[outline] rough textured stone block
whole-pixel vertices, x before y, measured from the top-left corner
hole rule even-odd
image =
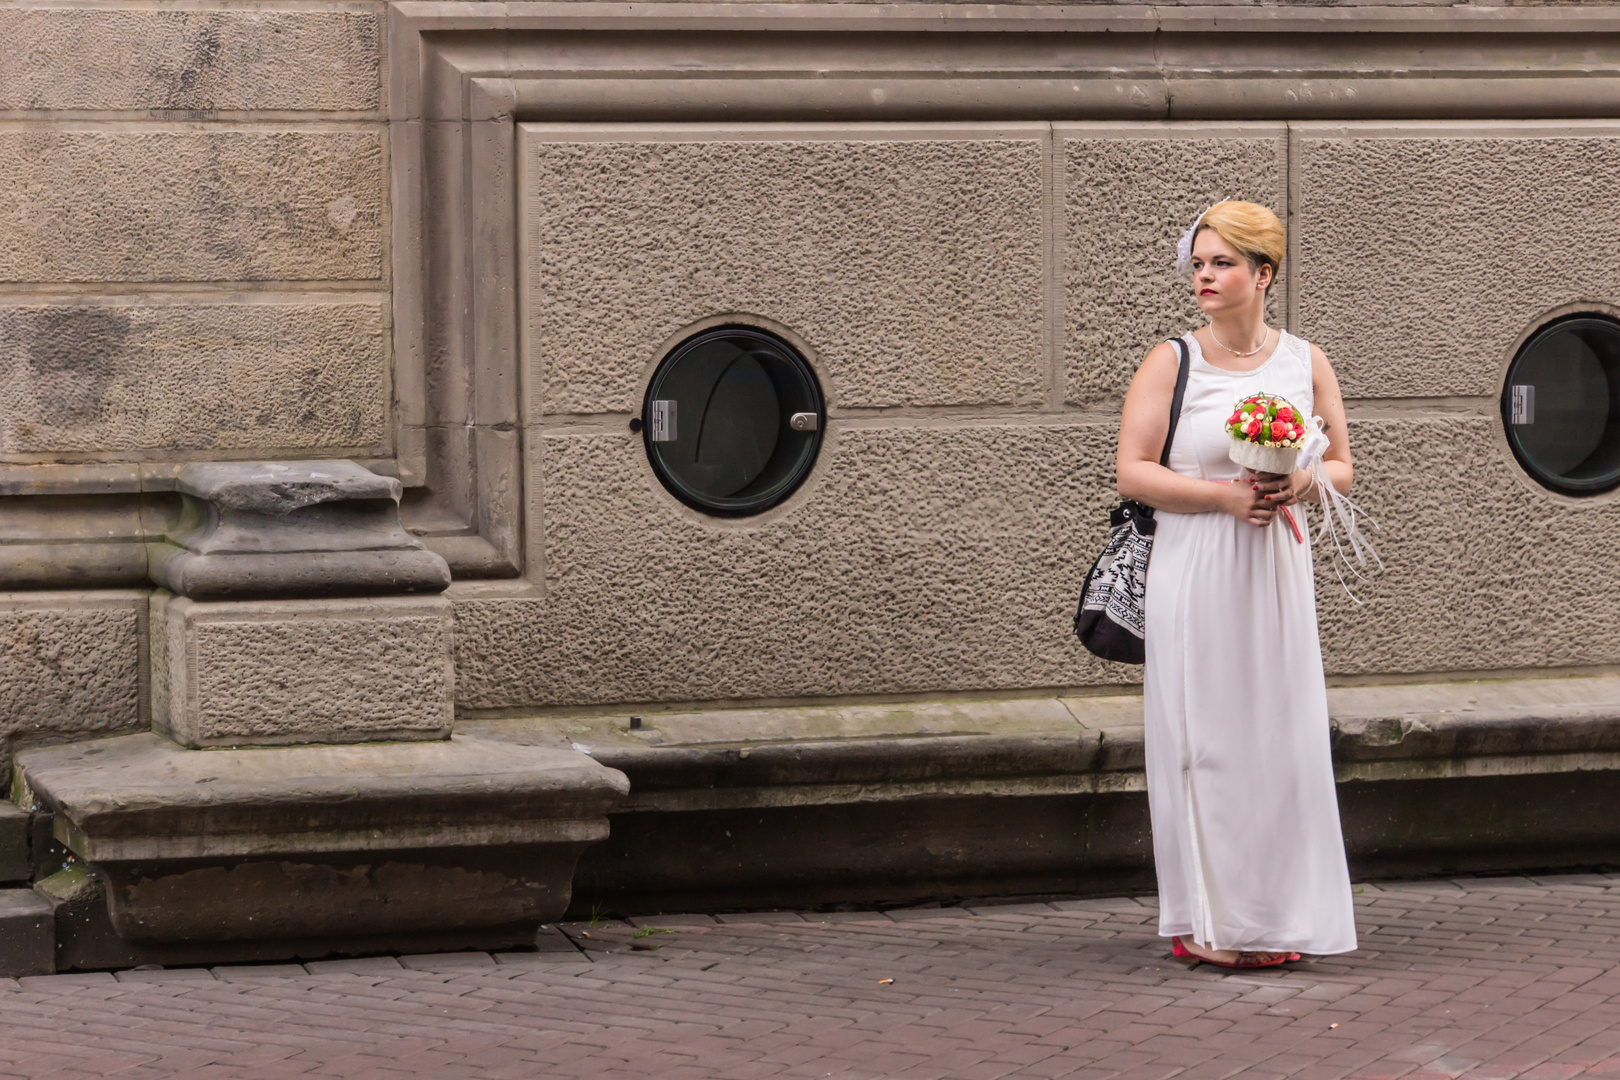
[[[147,598],[145,592],[121,591],[0,593],[0,701],[7,703],[0,713],[0,735],[5,739],[4,758],[29,741],[114,733],[143,725],[143,640]]]
[[[1620,502],[1558,500],[1529,483],[1499,443],[1500,420],[1475,418],[1351,421],[1351,439],[1357,463],[1354,497],[1383,525],[1373,536],[1388,569],[1365,584],[1351,583],[1363,605],[1351,605],[1318,551],[1319,615],[1328,670],[1335,673],[1439,672],[1620,663],[1620,579],[1614,572],[1614,552],[1620,541]]]
[[[59,128],[0,132],[0,220],[12,223],[0,252],[0,282],[109,282],[376,279],[382,276],[383,205],[386,188],[381,130],[236,130],[212,128],[77,130]]]
[[[1521,336],[1561,306],[1585,300],[1615,302],[1614,270],[1602,256],[1620,246],[1620,218],[1594,210],[1620,200],[1620,128],[1615,124],[1548,125],[1386,125],[1351,129],[1302,124],[1297,134],[1298,203],[1295,224],[1300,289],[1297,301],[1298,331],[1325,349],[1348,397],[1498,395],[1502,366]]]
[[[1287,202],[1287,150],[1285,128],[1279,124],[1055,124],[1065,171],[1063,268],[1066,386],[1067,401],[1076,404],[1110,404],[1122,396],[1143,356],[1157,343],[1204,322],[1189,285],[1174,272],[1175,242],[1197,214],[1222,197],[1263,203],[1283,215]],[[1286,313],[1287,261],[1282,282],[1272,291],[1270,318],[1280,325]]]
[[[0,109],[370,110],[380,104],[380,17],[377,11],[156,10],[148,8],[35,8],[0,9],[0,40],[6,44],[7,63],[0,70]]]
[[[459,704],[472,708],[586,702],[719,699],[1132,682],[1141,670],[1097,662],[1073,639],[1071,620],[1082,576],[1104,541],[1113,483],[1114,427],[1102,424],[1008,422],[981,426],[832,426],[815,476],[802,494],[779,511],[741,522],[702,519],[678,506],[647,473],[640,437],[623,434],[547,435],[530,470],[542,485],[545,598],[457,601]]]
[[[448,736],[453,716],[450,605],[440,597],[198,603],[160,590],[152,597],[153,726],[188,747],[355,742],[385,739],[441,739]]]
[[[55,972],[55,939],[53,906],[47,899],[37,894],[31,887],[0,889],[0,977],[13,978],[23,976],[49,974]]]
[[[639,409],[645,371],[670,336],[697,320],[732,312],[762,316],[792,329],[815,351],[834,406],[1027,402],[1042,395],[1042,213],[1044,125],[843,128],[647,128],[592,134],[589,128],[523,127],[521,210],[528,251],[524,268],[536,412],[574,413]]]
[[[58,452],[113,452],[160,448],[179,451],[262,448],[377,448],[386,441],[389,396],[386,327],[382,303],[368,302],[269,304],[37,304],[0,307],[0,454],[19,455]]]

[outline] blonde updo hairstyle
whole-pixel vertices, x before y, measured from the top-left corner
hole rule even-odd
[[[1271,209],[1255,203],[1229,200],[1216,204],[1205,213],[1194,236],[1206,229],[1213,229],[1257,271],[1263,264],[1272,267],[1272,277],[1267,289],[1276,281],[1285,252],[1285,231],[1280,219]]]

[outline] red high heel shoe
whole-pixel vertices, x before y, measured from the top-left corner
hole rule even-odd
[[[1179,937],[1173,937],[1172,955],[1176,958],[1206,963],[1227,968],[1242,969],[1264,968],[1301,960],[1301,955],[1297,953],[1281,953],[1276,960],[1266,961],[1240,961],[1227,962],[1204,958],[1193,953],[1186,948]]]

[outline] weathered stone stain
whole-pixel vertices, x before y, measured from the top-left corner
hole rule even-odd
[[[22,322],[23,330],[21,345],[39,388],[31,418],[50,425],[72,426],[97,415],[102,410],[107,389],[130,362],[129,341],[132,323],[127,313],[104,307],[52,307],[25,312]]]

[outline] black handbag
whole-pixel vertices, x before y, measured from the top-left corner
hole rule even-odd
[[[1074,631],[1083,645],[1099,658],[1129,664],[1145,663],[1145,598],[1148,567],[1156,524],[1152,508],[1131,499],[1121,502],[1110,514],[1111,537],[1087,574],[1074,619]],[[1190,355],[1184,339],[1174,339],[1180,360],[1160,464],[1167,466],[1189,375]]]

